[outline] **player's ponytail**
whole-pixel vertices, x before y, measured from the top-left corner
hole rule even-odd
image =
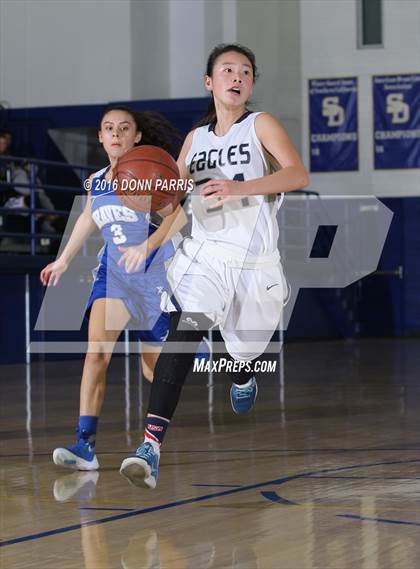
[[[235,43],[233,44],[219,44],[213,49],[208,58],[206,69],[206,75],[210,77],[212,76],[214,67],[216,61],[222,54],[233,51],[245,55],[251,64],[253,72],[253,82],[255,82],[259,75],[256,63],[256,59],[254,53],[248,48],[240,44]],[[215,124],[217,118],[213,95],[211,97],[208,108],[205,114],[195,126],[195,128],[210,124]]]
[[[206,113],[196,124],[194,128],[210,124],[215,124],[217,119],[215,105],[213,96],[211,93],[211,96],[209,104]]]
[[[138,131],[142,133],[142,137],[140,141],[137,145],[153,145],[162,148],[174,157],[178,156],[183,138],[181,134],[175,126],[159,112],[151,111],[137,111],[126,106],[122,105],[114,105],[106,108],[101,117],[100,124],[107,113],[114,111],[121,111],[125,112],[131,116],[135,123]]]
[[[158,146],[162,148],[175,157],[178,156],[182,143],[183,137],[176,127],[167,119],[163,115],[158,112],[152,111],[135,112],[137,127],[143,133],[139,145],[146,144]]]

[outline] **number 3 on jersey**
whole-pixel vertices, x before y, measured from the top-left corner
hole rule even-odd
[[[118,224],[112,224],[110,228],[110,230],[113,235],[113,240],[114,244],[119,245],[123,244],[127,241],[127,237],[123,234],[122,226]]]

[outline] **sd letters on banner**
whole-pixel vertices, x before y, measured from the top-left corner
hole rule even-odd
[[[358,115],[357,100],[358,84],[356,76],[351,78],[323,79],[315,79],[309,80],[310,143],[310,172],[333,172],[358,170]]]
[[[375,76],[372,79],[374,110],[374,157],[375,169],[404,169],[420,167],[420,74],[403,74],[405,75]]]

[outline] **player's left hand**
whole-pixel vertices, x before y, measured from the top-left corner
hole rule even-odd
[[[143,243],[139,245],[130,246],[126,247],[120,246],[118,247],[119,251],[123,253],[120,258],[118,262],[118,266],[124,266],[127,273],[132,273],[138,271],[142,263],[146,260],[147,256],[147,243]]]
[[[209,205],[208,209],[218,208],[225,203],[235,200],[239,200],[246,196],[243,186],[245,182],[238,181],[234,181],[222,179],[223,180],[210,180],[203,185],[200,193],[203,197],[204,201],[215,199],[215,204]]]

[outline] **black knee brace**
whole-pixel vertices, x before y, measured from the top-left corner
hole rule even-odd
[[[157,362],[154,373],[154,378],[152,386],[148,412],[170,420],[176,408],[185,380],[192,365],[197,348],[203,337],[204,331],[210,327],[211,321],[201,313],[187,313],[171,313],[168,336]]]

